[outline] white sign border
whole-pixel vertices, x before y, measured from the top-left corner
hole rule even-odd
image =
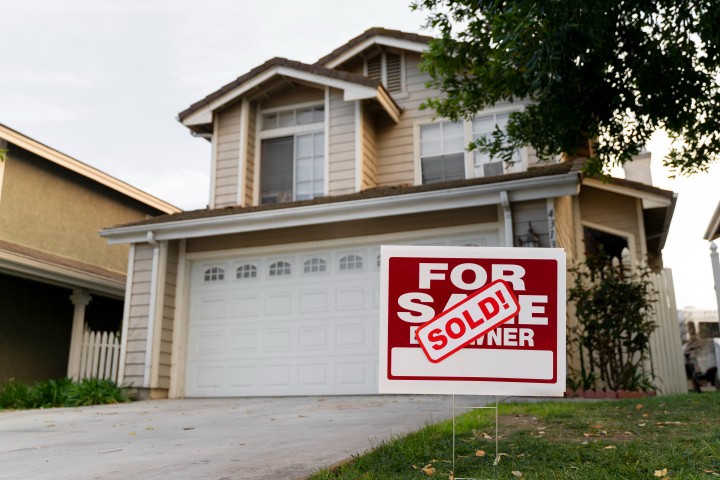
[[[381,259],[379,357],[379,394],[449,394],[472,395],[549,396],[562,397],[566,389],[566,254],[563,248],[480,247],[436,246],[414,246],[382,245],[381,250]],[[535,259],[554,260],[558,262],[557,307],[558,324],[557,335],[557,374],[555,383],[512,382],[502,381],[466,381],[450,380],[446,381],[432,380],[391,380],[387,378],[387,370],[389,289],[389,260],[394,257],[416,258],[421,257],[452,258],[503,259],[531,260]]]

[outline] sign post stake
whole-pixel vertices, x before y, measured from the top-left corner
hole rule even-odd
[[[499,450],[499,443],[498,439],[499,429],[498,414],[499,396],[495,395],[495,406],[458,407],[470,410],[477,409],[482,409],[495,410],[495,432],[494,436],[495,442],[495,452],[493,464],[494,479],[498,480]],[[456,468],[455,461],[456,457],[455,453],[456,437],[456,412],[455,395],[452,393],[452,402],[453,400],[452,411],[453,422],[452,429],[453,436],[452,445],[452,470],[453,480],[479,480],[475,478],[463,477],[456,477]]]

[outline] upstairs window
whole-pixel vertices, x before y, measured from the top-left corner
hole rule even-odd
[[[389,92],[394,93],[403,92],[403,58],[401,54],[389,52],[383,52],[365,62],[365,66],[366,76],[382,83]]]
[[[423,184],[429,184],[462,179],[499,175],[504,173],[524,171],[527,167],[527,149],[516,150],[511,158],[514,165],[509,165],[499,158],[490,158],[490,154],[477,151],[466,152],[467,145],[483,137],[491,137],[497,125],[502,131],[506,130],[510,111],[480,115],[472,120],[456,122],[444,121],[420,126],[420,176]],[[468,165],[466,170],[466,157]]]
[[[429,184],[465,178],[465,150],[466,144],[463,123],[446,121],[429,125],[420,126],[420,139],[422,183]]]
[[[262,131],[267,130],[320,123],[324,123],[324,106],[319,105],[317,106],[311,106],[268,113],[262,115]]]
[[[262,123],[260,161],[260,204],[270,204],[311,199],[325,194],[324,106],[312,106],[262,114]]]
[[[493,114],[480,116],[475,118],[472,123],[473,136],[471,140],[475,141],[483,137],[491,138],[496,126],[505,132],[509,117],[509,112]],[[473,165],[475,177],[499,175],[505,173],[505,162],[499,158],[490,158],[490,154],[474,150],[473,155]],[[517,149],[513,154],[512,159],[513,163],[517,163],[521,162],[521,152]]]

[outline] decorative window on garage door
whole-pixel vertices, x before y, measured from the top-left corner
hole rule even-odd
[[[339,262],[339,271],[363,270],[363,257],[359,255],[354,254],[350,254],[342,257]]]
[[[289,276],[292,272],[291,264],[286,261],[276,261],[270,265],[269,270],[269,276],[272,277]]]
[[[305,261],[303,271],[305,273],[319,273],[327,271],[327,262],[324,258],[314,257]]]
[[[223,268],[219,267],[212,267],[207,269],[206,269],[204,273],[204,278],[203,276],[205,282],[210,282],[223,281],[225,272]]]
[[[239,279],[257,278],[257,266],[250,264],[245,264],[240,266],[236,270],[236,278]]]

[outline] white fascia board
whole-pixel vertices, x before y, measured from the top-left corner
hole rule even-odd
[[[357,55],[371,46],[375,44],[381,45],[402,50],[411,51],[421,53],[427,50],[428,46],[426,43],[378,35],[367,39],[335,58],[323,65],[328,68],[334,68]]]
[[[0,137],[13,144],[45,159],[92,180],[135,200],[168,214],[177,213],[182,210],[126,183],[88,165],[32,139],[10,129],[0,125]]]
[[[125,288],[125,283],[114,281],[89,274],[34,260],[7,252],[0,252],[0,271],[31,280],[68,288],[83,288],[93,292],[103,293],[111,297],[120,299],[124,298]]]
[[[344,100],[350,101],[374,98],[378,96],[378,89],[356,83],[295,69],[291,67],[278,65],[270,68],[245,82],[194,112],[181,121],[185,126],[189,126],[212,123],[212,112],[248,92],[274,76],[279,75],[323,86],[344,90]]]
[[[584,185],[632,197],[641,199],[643,204],[644,209],[668,207],[673,203],[673,199],[657,194],[607,182],[591,178],[586,178],[582,181]]]
[[[579,176],[576,172],[568,174],[517,180],[486,185],[478,185],[449,189],[331,203],[270,210],[172,222],[113,228],[104,230],[99,234],[107,239],[109,244],[145,242],[148,231],[152,231],[157,240],[167,240],[191,238],[329,223],[447,210],[476,206],[492,205],[500,203],[501,192],[507,191],[511,202],[540,199],[577,194],[579,190]]]

